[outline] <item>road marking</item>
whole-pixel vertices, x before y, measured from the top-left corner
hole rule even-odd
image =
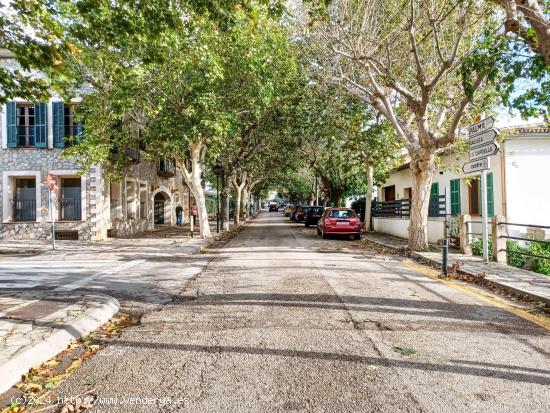
[[[418,265],[408,261],[401,261],[405,266],[432,279],[459,290],[482,301],[514,314],[535,324],[549,331],[550,331],[550,318],[533,314],[525,310],[515,307],[512,305],[497,297],[483,293],[475,289],[471,286],[467,284],[459,284],[451,280],[440,278],[440,273],[430,268]]]
[[[112,275],[124,270],[128,269],[142,263],[146,261],[144,258],[139,260],[133,260],[119,265],[113,268],[96,273],[88,277],[86,277],[72,283],[54,289],[54,291],[72,291],[83,286],[96,279],[106,275]]]

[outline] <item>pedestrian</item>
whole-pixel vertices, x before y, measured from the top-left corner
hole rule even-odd
[[[181,205],[178,205],[175,210],[176,214],[177,222],[177,226],[182,226],[183,214],[183,209]]]

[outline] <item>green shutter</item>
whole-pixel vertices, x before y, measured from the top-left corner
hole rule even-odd
[[[451,199],[451,214],[453,215],[457,215],[461,213],[460,190],[460,179],[454,179],[450,181]]]
[[[35,147],[40,148],[47,148],[47,103],[39,103],[35,105],[35,125],[34,129],[35,135]]]
[[[6,103],[7,125],[7,147],[12,148],[17,147],[17,122],[16,107],[16,103],[14,101]]]
[[[439,183],[432,183],[430,195],[429,206],[429,216],[439,216]]]
[[[487,205],[488,217],[494,216],[494,201],[493,178],[493,173],[487,173],[487,192],[488,196]],[[481,195],[480,197],[481,201],[480,208],[480,215],[482,215],[482,204],[483,202],[484,190],[480,179],[480,191]]]
[[[488,209],[488,216],[490,217],[494,216],[494,201],[493,180],[493,174],[488,172],[487,177],[487,185],[488,201],[487,205]]]
[[[64,102],[52,102],[53,126],[53,146],[57,148],[62,148],[65,146],[64,131],[65,133],[64,122]]]

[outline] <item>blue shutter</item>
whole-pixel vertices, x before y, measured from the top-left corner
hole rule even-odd
[[[6,104],[7,112],[6,110],[7,116],[7,147],[12,148],[17,147],[17,122],[16,107],[16,103],[12,101]]]
[[[450,181],[451,195],[451,214],[453,215],[457,215],[461,213],[460,196],[460,179],[454,179]]]
[[[35,128],[34,126],[35,134],[35,147],[40,148],[47,148],[47,103],[39,103],[35,105]]]
[[[53,126],[53,146],[57,148],[63,148],[65,145],[65,141],[64,137],[65,133],[64,116],[64,102],[52,102]]]

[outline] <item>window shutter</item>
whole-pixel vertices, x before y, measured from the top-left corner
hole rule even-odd
[[[81,120],[76,126],[76,134],[77,142],[81,142],[82,141],[83,133],[83,123]]]
[[[64,102],[52,102],[53,126],[53,146],[57,148],[62,148],[65,146],[64,131],[65,133],[64,122]]]
[[[6,104],[7,124],[7,147],[12,148],[17,147],[17,123],[16,106],[16,102],[12,101]]]
[[[40,148],[47,148],[47,103],[39,103],[35,105],[35,147]]]
[[[450,181],[451,191],[451,214],[453,215],[457,215],[461,213],[460,196],[460,179],[454,179]]]
[[[439,183],[432,183],[429,202],[429,216],[438,216],[439,208]]]
[[[494,216],[494,202],[493,181],[493,174],[488,172],[487,177],[487,194],[488,200],[487,204],[488,210],[488,215],[489,217]]]

